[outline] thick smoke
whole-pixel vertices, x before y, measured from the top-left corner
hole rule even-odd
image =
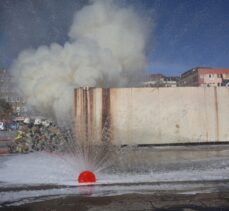
[[[148,36],[148,27],[142,18],[136,14],[132,8],[121,8],[112,1],[100,0],[102,1],[92,1],[91,4],[86,6],[76,13],[69,34],[70,39],[62,46],[56,43],[54,43],[49,46],[40,46],[37,50],[32,49],[23,51],[14,63],[11,69],[13,75],[17,81],[16,82],[29,105],[41,112],[51,114],[59,121],[70,117],[73,104],[73,89],[81,86],[104,87],[119,87],[130,86],[142,72],[145,66],[145,58],[144,54],[146,43]]]

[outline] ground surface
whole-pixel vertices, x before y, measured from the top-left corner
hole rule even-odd
[[[7,210],[11,211],[15,210],[17,211],[21,210],[30,211],[28,210],[38,211],[42,210],[47,211],[53,210],[62,211],[87,211],[119,211],[117,210],[124,211],[154,211],[152,210],[159,211],[165,210],[176,211],[192,211],[196,210],[203,211],[217,211],[219,210],[224,211],[229,210],[229,192],[214,193],[196,194],[192,194],[180,195],[173,193],[159,193],[151,195],[139,194],[128,194],[116,196],[104,197],[83,197],[75,196],[62,197],[45,201],[31,203],[24,205],[13,207],[15,206],[0,208],[0,210]]]
[[[0,210],[87,210],[91,211],[98,210],[127,210],[131,211],[142,210],[180,210],[184,211],[201,210],[229,210],[229,145],[217,145],[213,146],[152,147],[138,148],[122,148],[112,159],[112,165],[102,171],[97,171],[97,185],[81,187],[76,184],[76,176],[79,172],[77,168],[73,167],[67,158],[59,155],[51,155],[43,152],[20,155],[16,155],[0,156]],[[76,162],[76,167],[80,164]]]

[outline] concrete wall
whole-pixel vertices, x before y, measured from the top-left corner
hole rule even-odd
[[[160,144],[183,143],[216,142],[229,142],[229,89],[224,87],[175,87],[173,88],[113,88],[109,89],[93,88],[84,89],[80,88],[75,90],[75,113],[76,127],[78,135],[84,141],[93,141],[97,143],[109,141],[115,144]]]

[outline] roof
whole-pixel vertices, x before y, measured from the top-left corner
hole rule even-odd
[[[193,72],[196,72],[204,74],[229,74],[229,68],[220,68],[204,67],[197,67],[193,68],[181,74],[181,76],[182,78],[191,74],[193,74]]]

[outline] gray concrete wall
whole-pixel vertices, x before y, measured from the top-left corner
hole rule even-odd
[[[113,88],[109,89],[93,88],[85,89],[81,88],[75,90],[75,113],[76,127],[78,135],[83,141],[87,140],[99,143],[102,141],[109,141],[115,144],[158,144],[216,142],[229,142],[229,89],[224,87],[215,88],[213,87],[175,87],[173,88]]]

